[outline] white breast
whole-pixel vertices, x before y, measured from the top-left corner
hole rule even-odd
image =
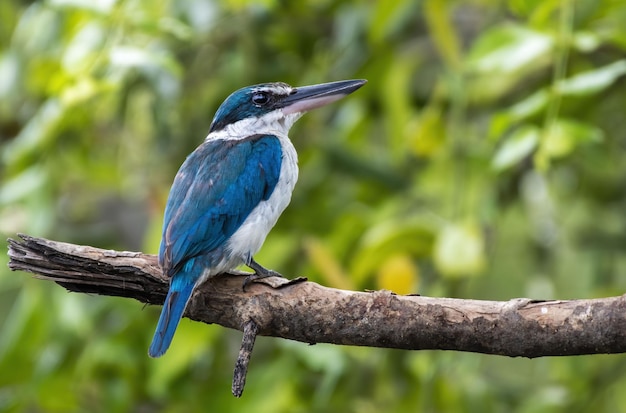
[[[246,262],[259,251],[266,237],[290,202],[292,193],[298,177],[297,154],[289,139],[285,137],[280,137],[283,154],[279,180],[269,199],[261,202],[249,215],[238,230],[231,237],[227,243],[227,250],[232,258],[232,264],[238,265]]]

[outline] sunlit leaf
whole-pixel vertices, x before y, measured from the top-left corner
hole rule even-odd
[[[602,40],[600,36],[596,33],[589,31],[578,31],[574,33],[574,37],[573,41],[576,48],[581,51],[587,53],[591,52],[595,50],[602,44]]]
[[[482,234],[479,228],[474,225],[453,225],[451,224],[444,227],[439,233],[436,240],[433,255],[434,261],[437,268],[444,277],[455,278],[459,278],[478,275],[486,269],[486,262],[484,242]]]
[[[509,24],[496,27],[483,33],[473,47],[470,53],[470,67],[477,71],[490,73],[497,72],[514,72],[547,56],[555,43],[549,35],[516,25]]]
[[[500,171],[512,167],[531,154],[537,147],[539,140],[539,132],[538,128],[531,126],[523,126],[507,137],[497,151],[492,160],[492,167],[496,170]]]
[[[565,95],[585,95],[599,92],[614,83],[617,79],[626,74],[626,59],[622,59],[600,68],[584,72],[558,82],[556,86],[556,91]]]
[[[152,70],[157,69],[164,70],[178,77],[182,70],[179,64],[167,50],[149,50],[144,48],[125,46],[118,46],[113,48],[110,53],[110,61],[112,65],[122,68],[139,68],[147,70]]]
[[[106,33],[104,28],[100,24],[93,22],[82,27],[76,34],[66,47],[61,60],[64,70],[69,73],[79,74],[87,72],[91,68],[98,57],[98,53],[102,52],[102,47],[106,37]]]
[[[545,108],[549,100],[549,95],[545,90],[541,89],[510,107],[507,112],[514,120],[521,120],[538,113]]]
[[[50,0],[50,4],[60,7],[74,7],[94,11],[101,13],[109,13],[118,1],[116,0]]]
[[[93,78],[85,77],[80,79],[71,86],[64,88],[64,89],[61,95],[61,100],[62,104],[68,107],[79,104],[93,97],[106,88],[104,84],[96,82]]]
[[[156,62],[155,55],[151,52],[142,48],[126,46],[119,46],[112,49],[110,55],[111,64],[122,67],[145,67],[154,66]]]
[[[20,77],[20,63],[15,53],[5,53],[4,55],[0,55],[0,99],[7,100],[12,92],[13,92],[18,85],[18,80]]]
[[[557,158],[567,156],[581,144],[602,142],[603,132],[598,128],[588,124],[572,120],[562,119],[558,119],[548,129],[542,139],[540,149],[548,156],[552,158]]]
[[[19,51],[25,54],[35,55],[49,50],[58,38],[59,34],[58,25],[58,16],[51,10],[42,3],[35,2],[31,4],[22,14],[13,34],[13,41]]]
[[[13,203],[28,196],[42,187],[46,181],[45,172],[40,168],[36,166],[33,166],[10,179],[5,181],[0,189],[0,204],[8,204]]]

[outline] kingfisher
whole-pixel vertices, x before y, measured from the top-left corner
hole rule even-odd
[[[240,89],[231,94],[219,107],[213,119],[206,139],[185,159],[174,180],[166,204],[159,256],[159,263],[170,285],[149,351],[150,357],[160,357],[167,351],[187,305],[195,289],[210,277],[233,270],[244,264],[254,271],[245,279],[243,287],[253,280],[281,274],[257,264],[254,258],[269,232],[289,203],[298,177],[297,153],[288,136],[288,132],[294,123],[307,111],[332,103],[353,92],[365,84],[367,80],[345,80],[296,88],[281,82],[259,84]]]

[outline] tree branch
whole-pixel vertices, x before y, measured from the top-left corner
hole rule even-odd
[[[626,352],[626,296],[597,299],[541,301],[528,299],[514,299],[506,302],[396,295],[388,291],[356,292],[327,288],[312,282],[302,282],[271,278],[250,284],[246,291],[242,290],[243,275],[232,274],[213,278],[197,289],[184,315],[191,319],[248,332],[249,344],[243,343],[238,363],[243,365],[243,376],[239,378],[242,391],[247,364],[256,334],[278,337],[309,343],[325,343],[418,350],[425,349],[452,350],[509,356],[536,357]],[[70,244],[20,235],[21,240],[9,239],[9,268],[35,273],[37,277],[53,281],[71,291],[128,297],[150,304],[163,304],[169,283],[162,275],[155,256],[134,252],[120,252]]]
[[[240,398],[243,392],[248,365],[251,355],[256,337],[258,333],[258,324],[253,320],[249,320],[244,325],[242,343],[234,371],[232,389],[232,394]]]

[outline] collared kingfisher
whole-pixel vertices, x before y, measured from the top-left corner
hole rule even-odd
[[[159,256],[159,263],[166,277],[170,278],[170,285],[149,352],[150,357],[161,357],[169,347],[176,329],[195,288],[214,275],[230,271],[243,264],[255,271],[244,282],[244,287],[251,280],[280,274],[262,267],[254,259],[269,232],[287,206],[298,177],[297,154],[288,136],[289,129],[305,112],[336,101],[365,85],[366,80],[347,80],[296,88],[284,83],[266,83],[243,88],[231,94],[218,109],[210,126],[209,134],[202,144],[186,158],[175,178],[166,204]]]

